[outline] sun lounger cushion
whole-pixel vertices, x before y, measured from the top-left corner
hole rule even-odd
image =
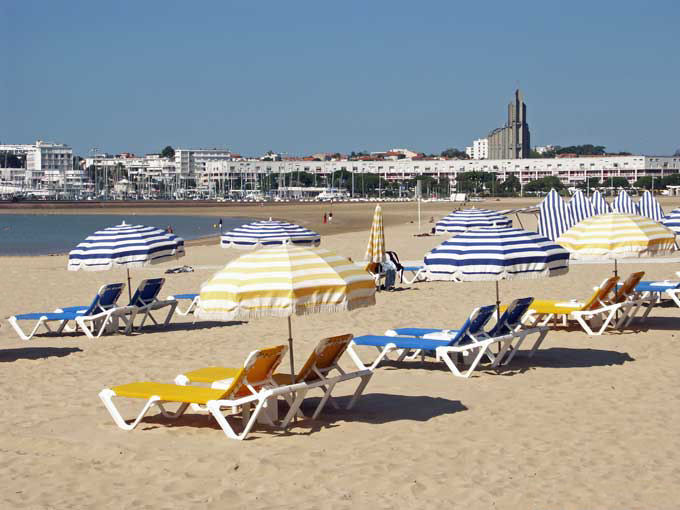
[[[672,290],[680,288],[680,282],[661,282],[645,281],[641,281],[635,288],[635,292],[664,292],[668,290]]]
[[[220,380],[231,379],[237,376],[241,369],[239,368],[217,367],[207,367],[192,371],[184,374],[188,379],[194,382],[211,383]]]
[[[430,350],[434,351],[438,347],[446,347],[451,345],[451,341],[437,340],[432,340],[410,337],[394,337],[374,335],[366,335],[353,338],[356,345],[382,347],[390,343],[394,343],[400,348],[413,349]]]
[[[390,331],[399,336],[421,337],[425,335],[435,333],[439,333],[444,331],[448,333],[454,333],[459,330],[445,330],[434,328],[397,328]]]
[[[151,382],[137,382],[113,387],[112,389],[118,396],[132,398],[149,398],[153,396],[158,396],[161,400],[166,401],[189,403],[204,404],[211,400],[218,400],[224,396],[226,391],[222,389],[215,389],[197,386],[184,386]]]
[[[195,293],[197,294],[175,294],[172,296],[176,299],[188,299],[192,300],[199,296],[199,294]]]
[[[83,312],[73,311],[67,311],[63,312],[41,313],[34,313],[20,314],[15,316],[17,320],[40,320],[42,317],[49,321],[72,320],[76,319],[78,317],[83,315]]]

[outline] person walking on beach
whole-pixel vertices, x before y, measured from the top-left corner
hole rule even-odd
[[[173,229],[171,225],[168,225],[166,229],[166,232],[172,234],[174,233]]]
[[[218,224],[220,232],[222,232],[223,223],[222,218],[220,218]]]
[[[331,223],[332,223],[333,218],[333,214],[334,213],[330,212],[328,218],[328,222]]]
[[[323,224],[326,224],[327,222],[327,217],[326,213],[324,213],[323,218]]]

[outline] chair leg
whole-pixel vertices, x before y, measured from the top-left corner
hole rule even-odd
[[[129,424],[125,421],[116,407],[112,400],[116,393],[109,389],[104,389],[99,394],[100,398],[109,412],[117,426],[122,429],[128,431],[133,430],[148,412],[151,407],[160,401],[159,396],[153,396],[149,398],[136,418]]]
[[[351,410],[354,406],[363,393],[363,392],[370,381],[372,377],[373,373],[372,372],[365,375],[361,376],[361,380],[354,393],[352,398],[348,404],[346,409]]]
[[[390,343],[386,344],[372,363],[368,366],[363,363],[358,355],[354,349],[354,342],[351,342],[346,351],[357,367],[361,370],[367,369],[372,371],[377,367],[382,360],[388,356],[388,354],[398,349],[394,343]]]

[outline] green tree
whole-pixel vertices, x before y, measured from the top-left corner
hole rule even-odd
[[[600,186],[599,178],[593,177],[587,177],[586,180],[578,182],[576,187],[584,190],[589,188],[591,189],[596,188]]]
[[[675,186],[680,185],[680,174],[676,173],[677,174],[673,174],[665,176],[661,179],[662,182],[664,187],[669,186]],[[655,179],[655,189],[656,187],[656,183],[657,179]]]
[[[521,183],[518,177],[514,176],[515,175],[510,175],[500,184],[499,188],[502,193],[507,194],[514,194],[520,192],[521,188]]]
[[[161,157],[170,159],[174,158],[175,154],[175,152],[172,146],[168,145],[163,149],[161,153]]]
[[[557,176],[548,176],[543,178],[531,181],[524,186],[524,191],[535,192],[537,191],[542,192],[549,192],[552,188],[559,192],[564,189],[564,186]]]
[[[627,178],[623,177],[614,177],[609,179],[610,185],[617,188],[626,188],[630,187],[630,184]]]
[[[469,156],[465,152],[460,150],[456,148],[449,148],[441,152],[441,157],[445,157],[455,159],[469,159]]]
[[[646,176],[637,179],[634,184],[635,187],[649,190],[652,189],[652,177]],[[655,178],[653,184],[655,189],[657,190],[665,188],[666,184],[664,184],[663,179],[659,178]]]
[[[457,180],[457,191],[463,193],[476,193],[491,192],[499,189],[496,181],[497,177],[496,173],[477,171],[473,171],[471,172],[464,172],[459,174]]]

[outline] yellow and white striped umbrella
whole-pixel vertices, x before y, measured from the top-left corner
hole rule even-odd
[[[675,237],[673,231],[653,220],[643,216],[615,213],[593,216],[577,224],[560,236],[556,242],[568,250],[574,259],[590,259],[605,258],[614,259],[632,257],[642,257],[669,254],[675,250]]]
[[[245,254],[230,262],[201,287],[197,317],[208,320],[246,320],[268,316],[286,317],[325,312],[345,311],[375,304],[375,285],[371,276],[358,265],[324,248],[308,248],[287,244],[268,248],[264,248]]]
[[[369,236],[368,246],[366,251],[365,258],[368,262],[381,263],[385,261],[385,241],[383,221],[382,210],[381,206],[378,204],[375,209],[373,220]]]

